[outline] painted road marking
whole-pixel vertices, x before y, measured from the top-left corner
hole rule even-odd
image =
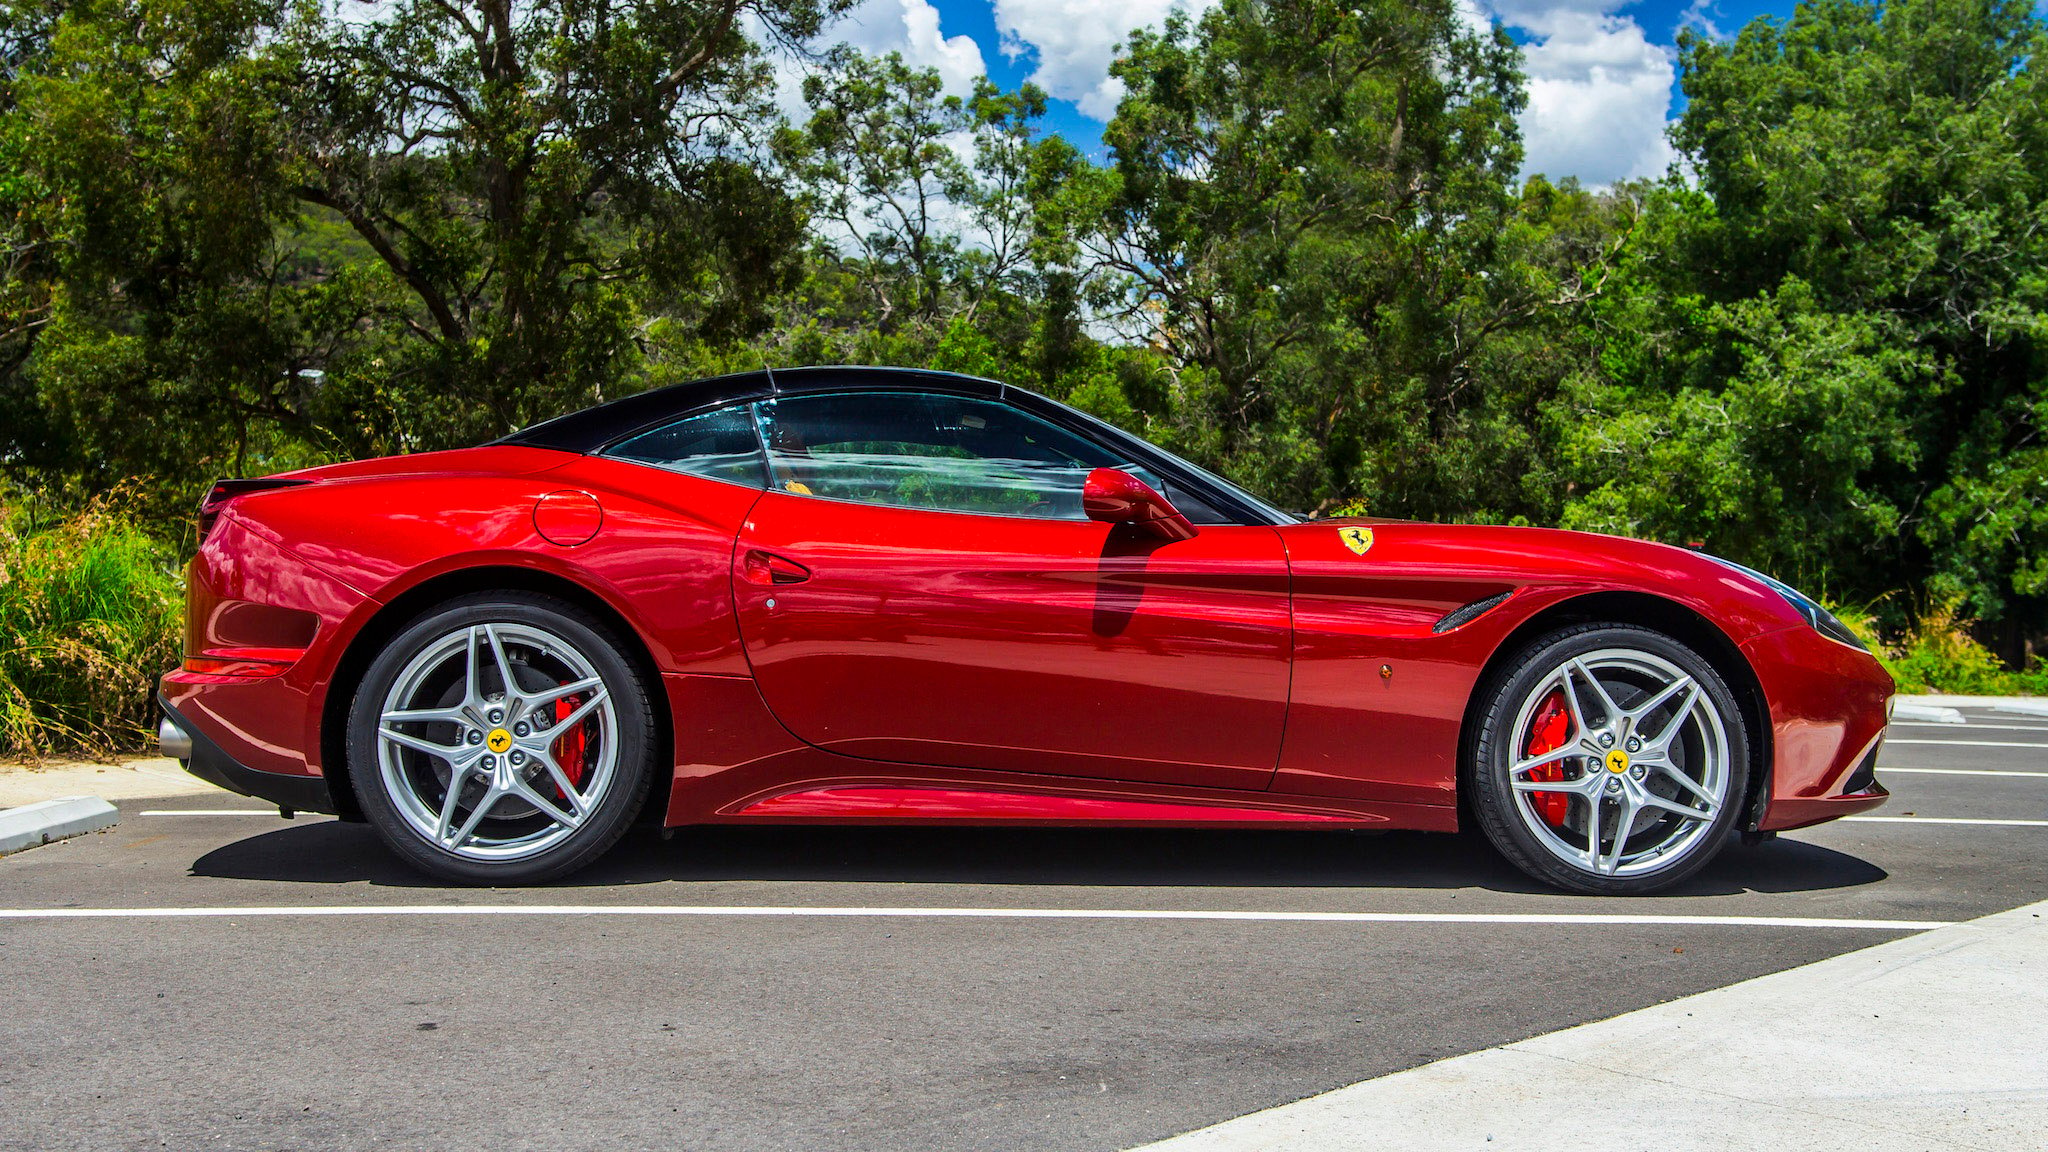
[[[1326,912],[1284,912],[1196,910],[919,907],[583,905],[393,905],[315,906],[0,909],[0,919],[127,919],[182,918],[434,916],[784,917],[788,918],[1031,919],[1381,923],[1662,926],[1734,926],[1901,931],[1920,931],[1949,926],[1951,921],[1744,916],[1613,914]]]
[[[1913,745],[1981,747],[2027,748],[2048,750],[2048,742],[2012,742],[1990,741],[1886,739],[1886,745]]]
[[[2048,778],[2048,772],[1981,770],[1963,769],[1915,768],[1880,766],[1877,771],[1893,774],[1900,773],[1995,777]]]
[[[1908,816],[1848,816],[1840,818],[1845,821],[1911,824],[1935,824],[1958,825],[2037,827],[2048,827],[2048,820],[2020,819],[1953,818]]]
[[[1671,924],[1675,927],[1714,927],[1719,924],[1760,929],[1861,929],[1905,934],[1949,927],[1953,920],[1845,920],[1815,916],[1653,916],[1620,912],[1217,912],[1179,908],[861,908],[696,904],[349,904],[301,904],[247,908],[0,908],[0,920],[136,920],[140,918],[235,918],[239,916],[830,916],[834,918],[980,918],[987,920],[1290,920],[1339,924]]]
[[[1988,724],[1970,723],[1965,726],[1973,730],[1988,730],[2034,732],[2048,734],[2048,724],[2028,725]],[[1895,720],[1889,723],[1888,727],[1928,727],[1953,731],[1956,725],[1933,722],[1905,721]]]
[[[265,816],[279,819],[279,813],[276,808],[258,810],[236,809],[163,809],[144,810],[138,814],[142,816],[183,817],[236,816]]]

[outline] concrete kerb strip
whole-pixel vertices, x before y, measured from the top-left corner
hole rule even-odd
[[[1966,724],[1966,719],[1958,709],[1954,708],[1901,702],[1894,705],[1891,718],[1895,721],[1901,721],[1961,725]]]
[[[230,793],[189,774],[175,759],[147,758],[113,763],[47,762],[36,767],[0,761],[0,809],[87,794],[96,795],[111,802],[205,795],[228,797]]]
[[[111,827],[118,823],[119,815],[115,807],[97,796],[84,795],[44,801],[0,811],[0,856],[78,835]]]
[[[1664,1152],[1758,1148],[1827,1152],[2037,1147],[2048,1126],[2048,902],[1925,933],[1598,1022],[1374,1079],[1147,1146],[1148,1152],[1319,1152],[1374,1148],[1581,1152],[1585,1148],[1655,1147]]]
[[[1981,708],[2025,714],[2048,716],[2048,697],[2002,696],[1975,696],[1952,694],[1903,694],[1895,697],[1896,706],[1908,705],[1959,708]]]

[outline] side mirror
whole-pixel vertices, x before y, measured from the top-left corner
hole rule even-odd
[[[1164,497],[1136,477],[1118,469],[1096,468],[1088,476],[1084,485],[1083,507],[1090,520],[1117,525],[1127,525],[1169,541],[1192,539],[1198,533],[1193,524]]]

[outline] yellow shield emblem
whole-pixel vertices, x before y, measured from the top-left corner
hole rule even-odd
[[[1339,537],[1354,554],[1363,555],[1374,545],[1374,533],[1371,528],[1350,526],[1338,529]]]

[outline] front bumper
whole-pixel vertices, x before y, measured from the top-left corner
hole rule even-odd
[[[245,796],[265,800],[290,810],[334,814],[337,810],[331,791],[323,776],[291,775],[255,770],[239,762],[159,695],[158,701],[165,717],[160,728],[160,744],[165,754],[180,759],[187,771],[207,782]]]
[[[1874,657],[1801,626],[1755,638],[1742,646],[1763,689],[1770,725],[1770,771],[1763,809],[1752,827],[1766,832],[1793,829],[1877,808],[1890,797],[1874,776],[1895,683]]]

